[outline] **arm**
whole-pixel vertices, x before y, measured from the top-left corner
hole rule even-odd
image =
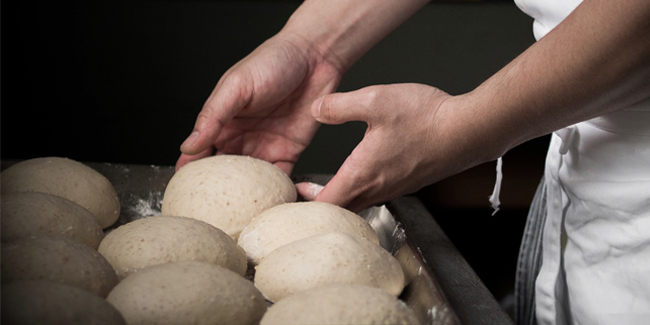
[[[360,119],[369,123],[365,137],[344,163],[330,183],[316,196],[315,200],[335,203],[356,210],[400,196],[484,162],[496,159],[518,144],[569,125],[616,110],[650,96],[650,1],[634,0],[615,1],[585,0],[564,22],[472,92],[454,97],[432,87],[417,85],[374,86],[346,94],[333,94],[317,100],[311,110],[320,122],[336,124]]]
[[[397,1],[387,0],[371,1],[339,0],[321,1],[315,0],[305,2],[290,18],[282,32],[297,35],[306,41],[329,61],[335,62],[341,71],[345,71],[374,45],[406,20],[430,0],[417,0]]]
[[[427,2],[423,0],[393,1],[389,0],[374,1],[337,0],[333,1],[305,1],[290,18],[282,30],[225,73],[207,100],[198,116],[192,133],[181,146],[181,155],[177,163],[177,169],[190,161],[211,155],[214,147],[218,153],[249,155],[272,162],[289,174],[300,154],[310,142],[318,127],[309,110],[311,103],[317,98],[335,90],[343,73],[370,48]]]
[[[620,1],[586,0],[557,27],[512,62],[473,91],[449,101],[448,106],[465,107],[459,114],[482,114],[481,118],[475,120],[486,124],[478,137],[490,135],[494,138],[503,139],[486,158],[493,159],[500,156],[513,147],[533,138],[547,134],[561,128],[623,108],[650,96],[650,2],[631,0]]]

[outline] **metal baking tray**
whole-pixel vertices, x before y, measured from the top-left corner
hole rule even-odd
[[[423,325],[498,324],[512,324],[511,320],[501,309],[496,301],[442,231],[420,202],[415,197],[402,197],[382,205],[370,208],[360,213],[378,233],[381,245],[393,254],[400,262],[407,278],[407,284],[400,297],[416,314]],[[84,162],[89,166],[100,172],[112,182],[118,194],[121,205],[120,219],[112,226],[104,231],[108,232],[131,221],[160,213],[164,191],[168,182],[174,173],[174,166],[167,166]],[[292,176],[294,182],[307,181],[325,185],[332,175],[310,174]],[[2,169],[14,163],[2,161]]]

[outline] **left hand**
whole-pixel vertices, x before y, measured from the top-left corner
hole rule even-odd
[[[223,75],[198,116],[192,134],[181,146],[182,153],[177,162],[176,170],[190,162],[213,154],[213,149],[219,154],[249,155],[272,163],[289,175],[300,154],[310,142],[317,130],[319,125],[312,117],[309,110],[311,103],[320,96],[334,91],[340,79],[340,72],[336,65],[324,58],[320,52],[314,50],[301,38],[288,33],[280,33],[262,44],[250,54],[232,67]]]
[[[466,135],[462,127],[462,121],[455,121],[441,107],[444,102],[453,97],[436,88],[419,84],[395,84],[397,85],[372,86],[354,92],[330,94],[315,101],[312,107],[312,113],[319,122],[327,124],[339,124],[350,121],[365,121],[368,126],[363,139],[344,162],[336,174],[326,186],[317,193],[315,187],[304,184],[297,184],[298,192],[304,197],[336,204],[354,211],[359,211],[374,204],[385,202],[405,194],[414,192],[427,185],[477,164],[476,155],[467,152]]]

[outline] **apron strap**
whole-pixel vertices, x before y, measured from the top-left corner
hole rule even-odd
[[[519,253],[518,260],[515,283],[515,307],[514,316],[515,324],[520,325],[536,325],[535,306],[535,282],[542,265],[542,237],[546,216],[546,184],[543,176],[538,186],[529,211],[523,235]]]

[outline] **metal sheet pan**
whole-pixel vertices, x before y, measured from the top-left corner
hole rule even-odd
[[[381,245],[392,253],[400,262],[407,277],[407,285],[400,297],[409,307],[413,309],[423,324],[443,324],[447,325],[468,324],[512,324],[511,320],[499,307],[497,303],[421,204],[413,197],[403,197],[380,206],[371,208],[360,213],[378,232]],[[120,218],[106,233],[130,221],[160,213],[165,187],[174,173],[174,166],[97,163],[85,163],[103,174],[112,182],[118,193],[121,204]],[[308,181],[325,185],[332,175],[299,175],[292,177],[295,182]],[[15,162],[2,161],[3,169]]]
[[[381,245],[393,254],[400,262],[405,272],[408,283],[400,297],[410,307],[414,310],[423,324],[434,324],[455,325],[460,324],[457,317],[447,303],[446,299],[429,271],[415,244],[409,237],[406,231],[390,210],[388,205],[366,209],[361,214],[378,233]],[[170,166],[136,165],[97,163],[86,163],[104,175],[113,183],[119,196],[122,207],[120,217],[117,223],[105,231],[108,232],[128,222],[160,213],[165,188],[169,180],[174,175],[174,168]],[[307,181],[324,184],[330,179],[329,175],[299,175],[293,177],[294,182]]]

